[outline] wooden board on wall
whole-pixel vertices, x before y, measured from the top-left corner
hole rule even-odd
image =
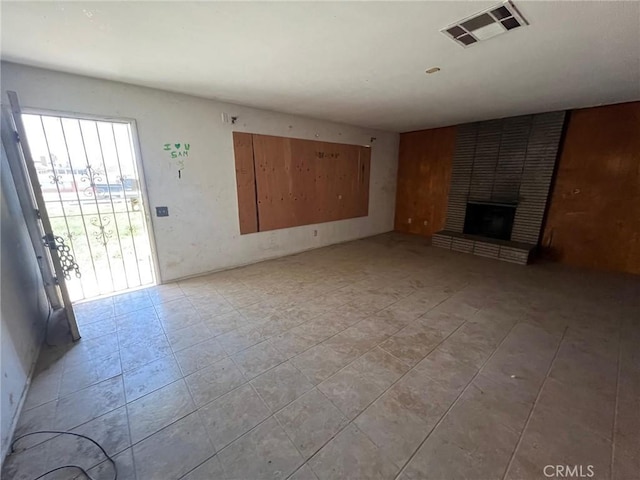
[[[239,211],[240,234],[254,233],[258,231],[258,224],[256,200],[256,195],[252,137],[250,133],[233,132],[233,139],[235,162],[237,191]]]
[[[429,236],[438,231],[444,229],[447,212],[447,206],[451,175],[452,161],[455,147],[456,127],[447,127],[400,134],[398,175],[396,199],[395,231]]]
[[[543,237],[543,247],[553,259],[572,265],[640,274],[640,102],[576,110],[571,113],[560,159]]]
[[[252,142],[252,171],[256,173],[253,181],[246,175],[246,184],[252,183],[255,197],[251,197],[248,186],[238,180],[238,193],[241,221],[245,215],[245,221],[249,224],[251,211],[256,211],[257,232],[359,217],[368,215],[370,160],[370,147],[252,134],[241,134],[244,143],[248,135]],[[236,149],[236,169],[245,164],[248,150]]]

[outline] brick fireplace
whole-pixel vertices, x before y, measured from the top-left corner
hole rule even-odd
[[[565,119],[565,111],[494,120],[462,125],[458,127],[448,204],[446,225],[445,229],[433,235],[432,244],[436,246],[522,264],[527,264],[538,245]]]

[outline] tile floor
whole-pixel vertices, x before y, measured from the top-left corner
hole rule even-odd
[[[80,305],[76,309],[83,339],[76,345],[43,349],[16,434],[43,429],[69,430],[94,436],[117,460],[119,480],[224,479],[539,479],[552,472],[545,465],[578,466],[598,479],[640,479],[640,278],[591,272],[554,265],[522,267],[429,247],[424,239],[388,234]],[[75,438],[42,436],[23,439],[16,453],[6,458],[3,478],[30,479],[62,463],[79,463],[97,479],[111,479],[114,472],[95,447]],[[76,474],[67,470],[48,478],[72,478]]]

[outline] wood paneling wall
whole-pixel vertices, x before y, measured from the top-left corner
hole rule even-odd
[[[234,146],[236,166],[236,176],[241,234],[251,233],[359,217],[368,215],[371,149],[369,147],[254,134],[234,132]]]
[[[557,172],[543,237],[543,246],[551,258],[564,263],[606,270],[612,270],[640,274],[640,102],[576,110],[571,113]]]
[[[253,145],[252,135],[249,133],[237,132],[233,132],[233,138],[236,172],[236,179],[239,214],[240,234],[254,233],[258,231],[256,193]]]
[[[407,133],[400,135],[398,176],[396,200],[395,231],[429,236],[445,227],[448,198],[451,177],[452,159],[455,147],[456,127],[448,127]]]

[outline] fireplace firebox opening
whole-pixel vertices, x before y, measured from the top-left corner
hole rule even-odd
[[[463,233],[482,236],[497,239],[510,241],[516,209],[516,204],[472,202],[467,203]]]

